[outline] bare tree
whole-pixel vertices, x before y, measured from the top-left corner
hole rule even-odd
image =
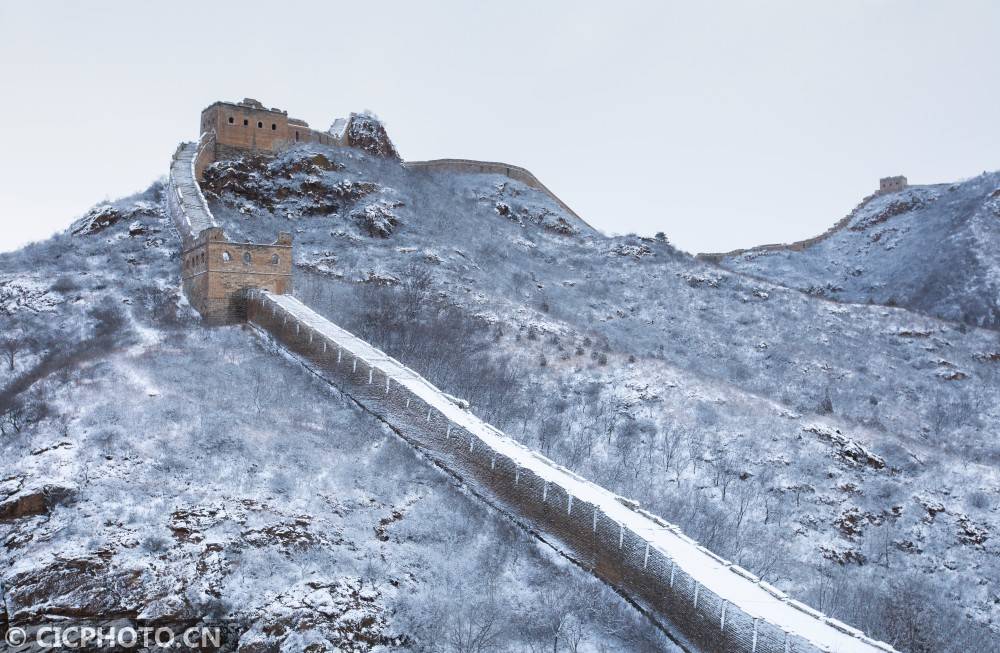
[[[456,653],[483,653],[494,649],[501,633],[496,605],[491,601],[484,601],[485,605],[477,605],[472,609],[459,609],[452,612],[448,620],[445,633],[445,638],[450,650]]]
[[[3,353],[10,371],[15,371],[16,356],[28,348],[31,344],[31,339],[18,332],[13,332],[0,337],[0,349]]]
[[[20,433],[26,421],[26,408],[24,404],[20,399],[15,397],[0,410],[0,435],[8,435],[14,433]]]

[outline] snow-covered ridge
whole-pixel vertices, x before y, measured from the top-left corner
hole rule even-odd
[[[1000,327],[1000,307],[998,303],[997,254],[1000,237],[1000,205],[996,204],[1000,185],[1000,173],[990,172],[960,182],[910,187],[900,191],[878,195],[820,237],[787,246],[763,246],[721,255],[700,255],[722,267],[830,299],[853,303],[873,303],[899,306],[955,322],[993,329]]]
[[[675,622],[684,616],[668,615],[692,640],[706,636],[703,623],[716,623],[718,635],[743,651],[895,651],[890,645],[872,640],[859,631],[803,605],[747,571],[711,553],[673,525],[638,508],[636,504],[578,476],[510,438],[460,406],[416,372],[324,318],[291,296],[254,292],[251,321],[320,363],[335,363],[335,369],[349,369],[348,378],[357,377],[361,388],[376,389],[385,396],[405,394],[407,411],[425,411],[427,428],[438,429],[433,420],[445,419],[445,443],[469,442],[467,454],[447,454],[487,457],[491,471],[498,465],[516,470],[512,484],[528,492],[529,476],[542,480],[542,495],[529,500],[549,504],[556,495],[566,496],[566,514],[593,527],[593,537],[604,550],[596,554],[622,558],[621,567],[635,566],[639,581],[631,580],[628,572],[607,580],[638,599],[669,593],[688,601],[698,615],[698,625]],[[541,526],[551,526],[571,557],[586,559],[587,553],[558,533],[566,524],[545,524],[542,518]],[[409,417],[387,411],[382,417],[391,424],[404,424]],[[694,587],[692,598],[674,589],[682,577]],[[488,493],[499,496],[507,479],[485,484]],[[611,535],[602,542],[599,526],[612,526]],[[376,412],[379,408],[363,397],[357,400]],[[433,451],[435,443],[426,446]]]
[[[802,240],[789,243],[777,243],[767,244],[746,248],[742,248],[720,253],[699,253],[696,258],[717,263],[727,258],[745,255],[787,250],[792,251],[800,251],[825,240],[848,226],[855,218],[871,201],[880,196],[880,193],[876,192],[865,196],[850,212],[821,234]]]

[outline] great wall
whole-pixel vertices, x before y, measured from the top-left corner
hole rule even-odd
[[[863,198],[850,212],[821,234],[802,240],[789,243],[779,243],[767,244],[746,248],[742,248],[720,253],[699,253],[696,258],[717,264],[727,258],[731,258],[751,253],[758,253],[780,251],[801,251],[823,241],[847,227],[858,212],[874,199],[882,195],[897,192],[908,187],[908,182],[905,176],[894,176],[880,179],[880,185],[879,189]]]
[[[740,567],[722,559],[683,534],[679,528],[639,508],[638,504],[592,483],[522,445],[485,422],[409,368],[309,309],[291,295],[292,245],[289,234],[280,234],[274,244],[232,243],[215,222],[198,184],[202,170],[227,149],[271,152],[304,139],[350,147],[350,127],[321,139],[306,124],[278,111],[245,104],[215,103],[203,113],[201,140],[179,146],[172,162],[168,187],[167,209],[182,238],[181,274],[186,295],[208,324],[247,322],[265,338],[270,339],[457,478],[477,496],[619,591],[656,621],[684,650],[717,653],[895,652],[892,647],[799,602]],[[505,167],[512,179],[528,171],[504,164],[453,161],[416,164],[471,171],[478,164],[491,173]],[[261,140],[239,140],[212,127],[220,123],[274,132]],[[285,121],[265,122],[265,118],[285,115]]]
[[[541,191],[549,196],[565,211],[585,223],[587,222],[541,182],[534,174],[522,167],[504,163],[479,161],[460,159],[438,159],[425,161],[404,162],[404,166],[411,169],[420,170],[447,171],[463,173],[498,174],[520,182],[531,188]]]

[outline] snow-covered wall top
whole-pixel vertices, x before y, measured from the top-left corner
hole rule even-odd
[[[214,218],[200,189],[195,170],[196,161],[203,150],[207,135],[203,135],[201,142],[182,143],[176,151],[171,162],[168,193],[168,206],[173,220],[185,243],[190,243],[205,229],[216,226]]]
[[[485,485],[494,495],[515,495],[514,508],[531,514],[524,501],[560,506],[533,518],[546,539],[553,538],[567,544],[569,556],[579,560],[591,555],[594,572],[601,576],[602,557],[622,560],[602,577],[657,610],[657,597],[671,594],[692,616],[672,609],[664,618],[680,627],[682,638],[697,642],[715,641],[704,650],[783,651],[887,652],[895,649],[798,602],[747,571],[719,557],[683,534],[679,528],[641,509],[635,504],[581,477],[515,441],[474,415],[417,373],[308,308],[292,296],[256,292],[251,299],[250,320],[313,361],[342,372],[359,387],[345,390],[368,408],[388,413],[382,417],[406,432],[407,413],[419,414],[415,421],[428,429],[445,430],[443,441],[454,443],[447,451],[462,478],[472,478],[477,472],[468,457],[488,461]],[[679,595],[675,587],[683,576],[691,593]],[[428,448],[441,447],[441,433],[435,443],[426,437],[420,442]],[[526,496],[541,487],[540,497]],[[443,420],[447,429],[433,425]]]

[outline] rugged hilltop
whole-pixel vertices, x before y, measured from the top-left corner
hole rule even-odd
[[[246,155],[216,162],[205,171],[204,193],[230,239],[264,242],[280,230],[295,234],[295,291],[306,303],[417,369],[449,393],[470,400],[476,413],[566,466],[681,525],[690,536],[818,608],[906,651],[962,651],[992,640],[998,620],[1000,453],[991,427],[1000,417],[1000,342],[996,334],[903,308],[834,302],[694,259],[660,238],[603,237],[546,195],[504,175],[408,168],[386,147],[354,148],[308,144],[272,156]],[[571,629],[583,649],[662,650],[670,644],[582,571],[568,568],[459,491],[366,417],[349,408],[293,362],[278,363],[262,341],[238,327],[204,329],[178,293],[178,239],[163,216],[160,188],[96,208],[64,235],[0,258],[0,304],[6,328],[23,331],[26,344],[0,379],[6,404],[0,503],[6,613],[120,611],[127,614],[190,615],[206,609],[247,618],[246,650],[276,650],[283,642],[324,641],[340,646],[351,626],[330,626],[361,610],[376,627],[357,646],[467,651],[453,637],[480,623],[486,596],[499,651],[568,645]]]
[[[827,237],[805,248],[757,248],[717,257],[722,267],[764,278],[816,295],[846,302],[896,305],[951,320],[992,328],[1000,326],[1000,173],[987,173],[959,183],[912,187],[873,198],[854,212]]]

